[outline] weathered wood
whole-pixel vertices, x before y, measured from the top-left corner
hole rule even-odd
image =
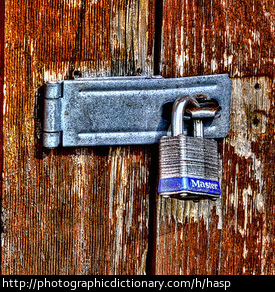
[[[230,134],[223,145],[223,177],[225,194],[223,208],[223,245],[221,249],[222,260],[221,273],[247,274],[275,274],[274,257],[274,202],[274,155],[273,151],[274,127],[273,110],[274,104],[272,80],[265,77],[255,78],[233,79],[232,106],[232,121]]]
[[[222,198],[215,202],[204,202],[196,203],[157,198],[156,274],[275,274],[274,259],[275,238],[274,233],[275,222],[274,217],[274,134],[274,38],[275,6],[273,1],[244,1],[222,0],[204,1],[184,0],[180,1],[166,0],[163,3],[163,37],[161,71],[164,76],[170,77],[220,73],[228,73],[232,78],[232,119],[230,135],[220,145],[219,150],[221,158]],[[246,76],[251,78],[238,78]]]
[[[229,73],[231,77],[258,76],[268,75],[273,76],[274,72],[273,65],[275,53],[271,46],[274,44],[274,30],[275,12],[273,0],[265,0],[261,1],[253,0],[246,1],[226,0],[164,0],[163,5],[163,37],[161,69],[163,75],[172,77],[222,73]]]
[[[112,147],[45,150],[41,145],[41,129],[34,115],[36,104],[36,93],[43,83],[49,80],[60,80],[64,78],[71,78],[75,75],[87,76],[152,74],[153,66],[154,6],[152,0],[141,1],[113,0],[87,0],[49,1],[7,0],[5,12],[5,76],[3,142],[4,152],[2,214],[3,221],[2,246],[2,274],[145,274],[148,234],[148,207],[150,148],[145,146],[137,147]]]
[[[151,216],[151,242],[150,257],[147,257],[148,237],[149,192],[154,193],[156,178],[151,161],[156,162],[155,148],[147,146],[88,148],[46,150],[41,147],[41,126],[35,114],[37,105],[36,92],[44,82],[77,76],[95,76],[153,74],[154,17],[154,1],[102,0],[31,1],[27,0],[6,0],[5,19],[5,35],[0,24],[0,39],[5,39],[5,49],[0,43],[0,62],[4,60],[4,77],[0,66],[0,91],[4,86],[3,111],[3,129],[2,238],[1,261],[3,274],[144,274],[146,262],[158,274],[275,274],[274,251],[275,247],[274,232],[274,158],[274,38],[275,6],[272,0],[257,1],[213,0],[163,0],[163,24],[161,58],[161,72],[163,76],[172,77],[219,73],[229,73],[232,78],[232,121],[230,134],[219,146],[223,195],[220,201],[195,203],[157,198],[156,215],[156,230]],[[157,71],[157,56],[154,71]]]
[[[4,88],[4,21],[0,21],[0,170],[1,174],[0,181],[0,196],[2,202],[2,181],[3,161],[3,110]],[[4,20],[4,0],[0,0],[0,20]],[[1,255],[0,257],[0,274],[1,272]],[[2,215],[1,208],[0,206],[0,215]],[[0,232],[2,231],[1,229]]]

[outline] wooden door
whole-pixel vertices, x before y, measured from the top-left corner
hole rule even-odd
[[[2,274],[145,274],[148,236],[149,184],[149,171],[151,156],[151,148],[146,146],[78,148],[47,150],[41,146],[41,129],[39,125],[40,116],[35,116],[37,91],[46,81],[68,79],[78,76],[99,76],[149,74],[153,74],[154,6],[153,1],[99,0],[70,0],[42,1],[14,0],[5,2],[5,44],[4,53],[5,69],[3,120],[3,183],[2,206],[3,227],[2,236]]]
[[[274,45],[275,5],[272,0],[164,0],[58,0],[52,1],[10,0],[2,1],[0,7],[0,70],[1,124],[2,188],[2,225],[1,270],[3,274],[239,274],[274,274],[274,205],[274,62],[275,58]],[[38,92],[46,81],[94,76],[149,75],[155,74],[171,77],[226,73],[232,78],[232,115],[231,130],[227,138],[219,142],[220,176],[222,183],[222,198],[214,202],[207,201],[196,203],[161,198],[156,194],[157,174],[157,145],[104,147],[62,148],[48,151],[42,147]]]
[[[219,148],[220,158],[220,176],[222,180],[222,199],[215,202],[207,201],[196,204],[192,202],[185,203],[174,200],[157,199],[156,274],[275,274],[274,250],[275,246],[274,227],[274,202],[274,75],[275,69],[274,33],[275,11],[274,1],[204,0],[165,0],[163,6],[163,34],[161,60],[161,72],[166,77],[172,77],[224,73],[228,73],[232,80],[231,130],[227,138],[220,142]]]

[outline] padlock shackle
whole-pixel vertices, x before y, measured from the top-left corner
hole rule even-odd
[[[197,107],[200,108],[200,106],[198,102],[194,97],[188,96],[180,96],[175,102],[173,106],[172,115],[172,119],[171,123],[172,129],[171,128],[172,134],[172,136],[176,136],[180,134],[183,134],[184,130],[184,114],[186,110],[187,105],[192,104]]]

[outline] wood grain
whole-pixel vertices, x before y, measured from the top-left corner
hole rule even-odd
[[[1,174],[0,181],[1,186],[0,187],[0,197],[2,202],[2,183],[3,163],[3,109],[4,89],[4,42],[4,30],[5,24],[4,26],[4,21],[0,21],[0,170]],[[0,0],[0,20],[4,20],[5,7],[4,0]],[[0,207],[0,214],[2,218],[2,212]],[[1,273],[1,263],[0,264],[0,275]],[[3,262],[1,260],[1,254],[0,256],[0,262]],[[0,231],[1,232],[2,231],[2,227],[1,226]]]
[[[274,233],[274,146],[274,59],[274,38],[275,6],[273,1],[253,1],[216,0],[210,1],[182,0],[183,1],[167,0],[163,2],[163,30],[161,67],[162,75],[169,77],[188,76],[205,74],[228,73],[232,79],[231,129],[228,137],[220,143],[219,149],[221,165],[220,171],[222,182],[222,198],[214,202],[181,202],[174,199],[157,199],[156,274],[275,274],[274,259],[275,238]]]
[[[7,0],[5,12],[5,84],[3,113],[4,151],[2,213],[3,222],[2,243],[2,274],[145,274],[148,234],[148,200],[149,186],[148,182],[150,162],[151,148],[146,146],[136,147],[71,148],[67,149],[45,150],[41,145],[41,130],[37,113],[37,92],[46,81],[67,79],[76,76],[147,75],[153,73],[154,5],[153,1],[104,0],[64,0],[47,1]]]
[[[275,54],[274,49],[275,5],[273,0],[210,0],[165,0],[162,5],[152,0],[57,0],[53,1],[5,0],[5,20],[0,27],[0,39],[5,40],[0,46],[0,97],[3,107],[2,245],[1,260],[2,274],[145,274],[146,266],[151,266],[150,272],[160,274],[275,274],[274,163],[274,66]],[[68,79],[75,76],[150,75],[158,70],[158,58],[161,74],[166,77],[173,77],[223,73],[228,73],[232,79],[232,121],[229,136],[219,144],[220,170],[223,197],[215,202],[208,201],[197,203],[157,198],[155,214],[152,200],[156,181],[156,148],[147,146],[131,147],[75,148],[48,150],[42,148],[38,91],[46,81]],[[158,23],[156,45],[160,45],[159,36],[162,35],[161,50],[154,45],[155,4],[163,9],[162,34]],[[157,11],[156,20],[162,19],[162,13]],[[148,238],[149,227],[152,238]]]
[[[274,24],[275,18],[274,1],[270,0],[257,1],[257,0],[242,1],[230,0],[165,0],[163,3],[163,33],[161,70],[163,75],[172,77],[222,73],[229,73],[231,77],[260,76],[273,76],[273,69],[275,53],[271,46],[274,44]]]

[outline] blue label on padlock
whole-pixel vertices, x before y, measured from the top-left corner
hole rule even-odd
[[[172,192],[189,191],[203,193],[213,194],[217,195],[221,195],[221,191],[220,186],[218,181],[215,181],[198,178],[184,177],[178,177],[174,178],[170,178],[162,179],[159,182],[158,192],[161,193]]]

